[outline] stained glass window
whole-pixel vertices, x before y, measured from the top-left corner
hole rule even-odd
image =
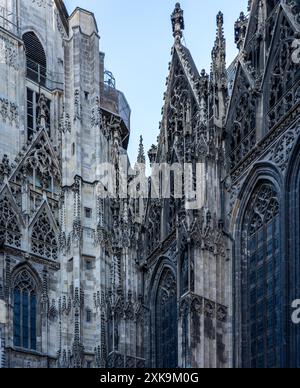
[[[281,297],[281,289],[280,278],[281,270],[279,241],[280,237],[279,204],[275,189],[270,184],[262,184],[251,198],[244,226],[244,239],[243,243],[246,254],[246,265],[243,277],[243,335],[244,353],[243,357],[245,366],[253,368],[271,368],[280,366],[280,358],[281,338],[278,334],[282,330],[278,320],[279,314],[282,313],[280,301]]]
[[[177,291],[176,282],[173,274],[170,269],[166,269],[162,276],[158,290],[156,306],[156,339],[157,343],[156,366],[160,368],[177,368],[178,360],[177,350],[178,346],[177,325],[178,320],[177,315]]]
[[[14,321],[14,346],[30,350],[36,350],[37,348],[36,336],[37,322],[37,304],[36,285],[30,274],[27,270],[22,270],[17,276],[14,283],[13,303]]]

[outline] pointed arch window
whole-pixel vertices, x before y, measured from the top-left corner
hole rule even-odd
[[[177,353],[178,345],[178,337],[177,333],[178,329],[177,324],[178,320],[177,313],[177,289],[175,277],[170,269],[165,269],[162,275],[158,289],[156,304],[156,350],[157,348],[156,357],[156,367],[163,368],[176,368],[178,364],[178,357]]]
[[[23,35],[23,40],[25,48],[26,57],[27,73],[27,78],[43,86],[47,85],[46,84],[47,64],[46,55],[44,49],[40,41],[34,32],[30,31]]]
[[[277,193],[273,185],[265,183],[259,186],[250,200],[243,227],[243,241],[244,263],[242,279],[242,313],[243,335],[243,363],[245,367],[258,368],[267,368],[280,367],[280,351],[282,343],[282,302],[281,273],[282,267],[280,252],[280,233],[279,202]]]
[[[14,346],[30,350],[37,350],[37,286],[31,274],[25,269],[19,272],[14,280],[13,299],[13,317],[14,339]]]
[[[38,219],[32,230],[32,250],[34,253],[51,260],[57,260],[58,254],[58,250],[56,236],[54,231],[50,223],[45,208],[38,218]]]
[[[14,246],[18,248],[21,246],[21,233],[18,220],[16,213],[12,209],[11,204],[7,196],[4,196],[0,201],[0,239],[10,246]]]

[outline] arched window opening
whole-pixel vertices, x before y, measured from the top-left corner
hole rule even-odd
[[[279,203],[277,193],[271,184],[263,183],[254,193],[250,200],[243,227],[242,248],[245,256],[243,269],[242,288],[243,358],[244,367],[257,368],[267,368],[280,367],[281,363],[280,356],[280,351],[282,343],[282,323],[280,318],[282,314],[281,262],[280,249],[280,234]]]
[[[13,299],[13,310],[14,346],[30,350],[37,350],[37,289],[35,281],[27,270],[21,270],[16,277],[14,282]]]
[[[26,58],[27,72],[27,78],[43,86],[46,85],[47,65],[45,52],[43,47],[37,36],[36,36],[34,32],[30,31],[23,35],[23,39],[25,47]]]
[[[162,275],[158,289],[156,304],[156,350],[157,348],[156,357],[156,367],[163,368],[176,368],[178,364],[178,357],[177,353],[178,345],[178,329],[177,324],[178,320],[177,315],[177,289],[175,277],[170,269],[166,269]]]

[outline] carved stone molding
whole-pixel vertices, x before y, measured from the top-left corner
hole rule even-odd
[[[0,98],[0,117],[4,123],[8,123],[11,125],[16,124],[14,125],[18,125],[19,121],[19,110],[16,104],[4,98]]]
[[[7,36],[0,34],[0,63],[4,63],[8,65],[10,67],[16,70],[18,70],[19,66],[18,61],[18,47],[14,41]]]
[[[300,102],[298,102],[292,112],[281,121],[278,124],[269,134],[265,137],[237,167],[231,173],[231,179],[234,184],[247,170],[255,161],[260,159],[274,143],[283,133],[285,131],[299,118],[300,112]]]
[[[300,122],[299,125],[297,125],[293,128],[285,133],[280,139],[275,146],[273,151],[271,159],[280,169],[283,173],[286,170],[290,157],[291,152],[298,137],[300,133]]]
[[[49,0],[32,0],[32,3],[38,5],[36,6],[46,8],[47,5],[49,8],[52,7],[52,2]]]

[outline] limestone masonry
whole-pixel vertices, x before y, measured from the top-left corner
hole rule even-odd
[[[300,299],[300,122],[300,0],[249,0],[248,14],[241,13],[234,27],[238,54],[231,66],[227,66],[222,12],[217,15],[217,30],[210,73],[199,72],[188,49],[183,45],[184,13],[178,3],[171,16],[174,39],[158,139],[148,153],[151,165],[191,166],[191,174],[182,178],[184,192],[180,199],[175,194],[176,170],[166,179],[171,196],[145,199],[141,185],[137,185],[135,194],[121,196],[121,190],[130,186],[136,177],[143,176],[146,157],[141,139],[137,164],[127,168],[132,171],[124,182],[120,159],[127,160],[126,151],[130,136],[130,108],[123,93],[116,89],[113,75],[105,69],[100,37],[94,14],[78,7],[70,16],[62,0],[0,0],[0,366],[11,368],[130,368],[159,367],[163,368],[300,367],[300,328],[291,321],[293,300]],[[103,166],[112,166],[115,195],[110,196],[110,189],[103,179]],[[200,206],[194,206],[196,189],[201,198]],[[153,180],[148,179],[145,191],[153,189]]]

